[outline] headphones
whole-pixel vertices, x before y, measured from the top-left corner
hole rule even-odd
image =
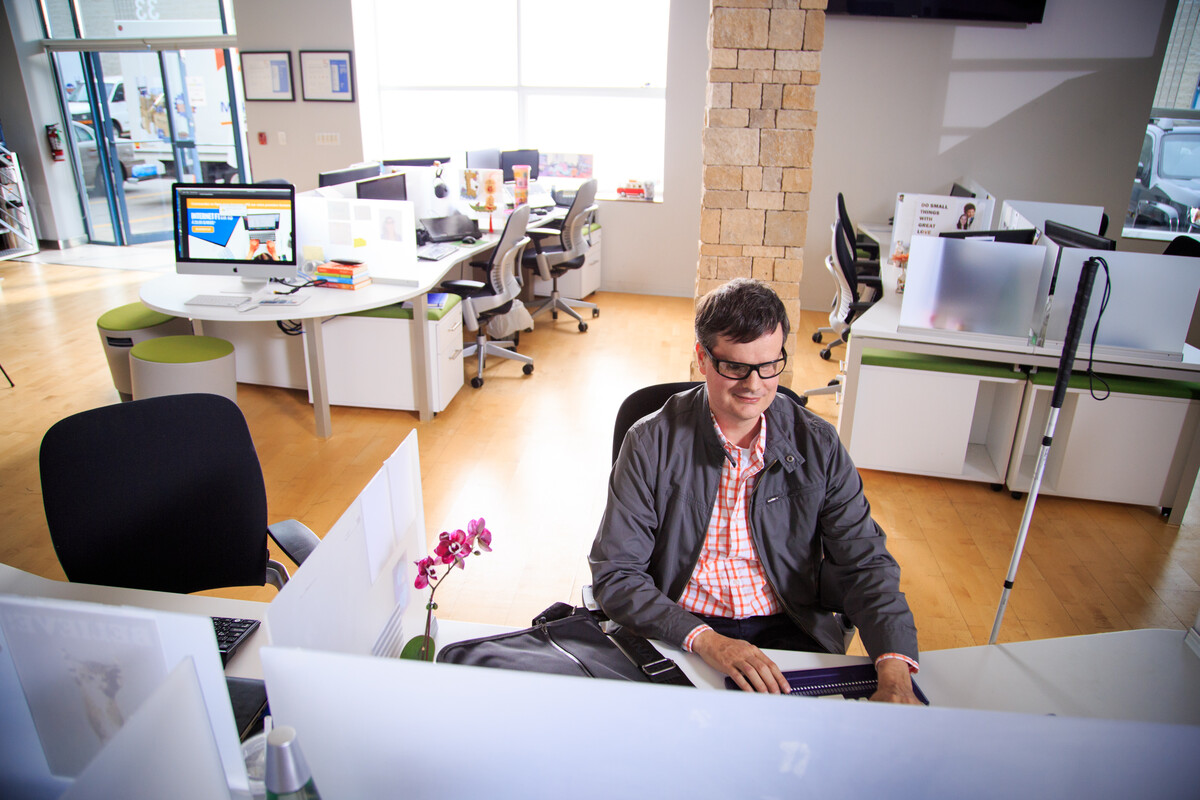
[[[439,199],[447,197],[449,193],[449,189],[447,185],[442,179],[442,165],[438,162],[434,162],[435,174],[434,194]]]

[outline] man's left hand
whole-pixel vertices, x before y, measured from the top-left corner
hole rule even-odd
[[[910,668],[906,661],[894,658],[880,660],[876,665],[877,679],[877,691],[870,697],[871,701],[921,705],[913,692]]]

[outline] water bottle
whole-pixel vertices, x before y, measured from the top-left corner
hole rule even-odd
[[[267,737],[267,752],[265,781],[267,800],[320,800],[309,768],[297,741],[295,729],[289,726],[280,726],[273,729]]]

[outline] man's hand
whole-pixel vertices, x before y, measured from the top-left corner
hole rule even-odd
[[[876,664],[877,680],[877,691],[870,697],[871,701],[921,705],[920,701],[916,697],[913,691],[910,669],[908,663],[900,659],[889,658],[880,661]]]
[[[715,669],[731,677],[740,688],[745,691],[776,693],[788,693],[789,686],[779,667],[757,647],[743,640],[727,637],[710,630],[705,630],[697,636],[692,645],[692,651]]]

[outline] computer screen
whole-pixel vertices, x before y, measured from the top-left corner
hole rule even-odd
[[[407,183],[405,174],[401,173],[387,175],[358,181],[355,184],[358,199],[401,201],[407,200]]]
[[[1062,246],[1107,251],[1114,251],[1116,247],[1116,242],[1101,236],[1061,223],[1046,219],[1044,232],[1049,237]]]
[[[500,153],[500,168],[504,171],[503,180],[507,182],[514,181],[513,165],[530,165],[530,180],[537,180],[539,171],[539,151],[535,149],[521,149],[523,150],[504,151]]]
[[[969,238],[1029,245],[1035,243],[1037,236],[1037,231],[1033,227],[1023,229],[1011,229],[968,231],[941,231],[940,236],[950,238]]]
[[[501,169],[501,161],[499,149],[483,149],[479,150],[466,151],[465,163],[467,168],[474,169]]]
[[[294,277],[296,269],[294,186],[288,185],[178,184],[172,185],[172,194],[176,271],[182,274],[236,275],[251,280]]]
[[[380,175],[381,168],[378,163],[356,166],[337,170],[319,173],[318,178],[318,186],[323,187],[352,182]]]
[[[446,156],[447,157],[425,158],[393,159],[385,159],[382,164],[386,167],[403,167],[407,166],[416,167],[430,167],[436,164],[447,165],[450,161],[452,157]]]
[[[977,195],[968,188],[954,181],[950,193],[951,196],[960,197],[974,197]]]

